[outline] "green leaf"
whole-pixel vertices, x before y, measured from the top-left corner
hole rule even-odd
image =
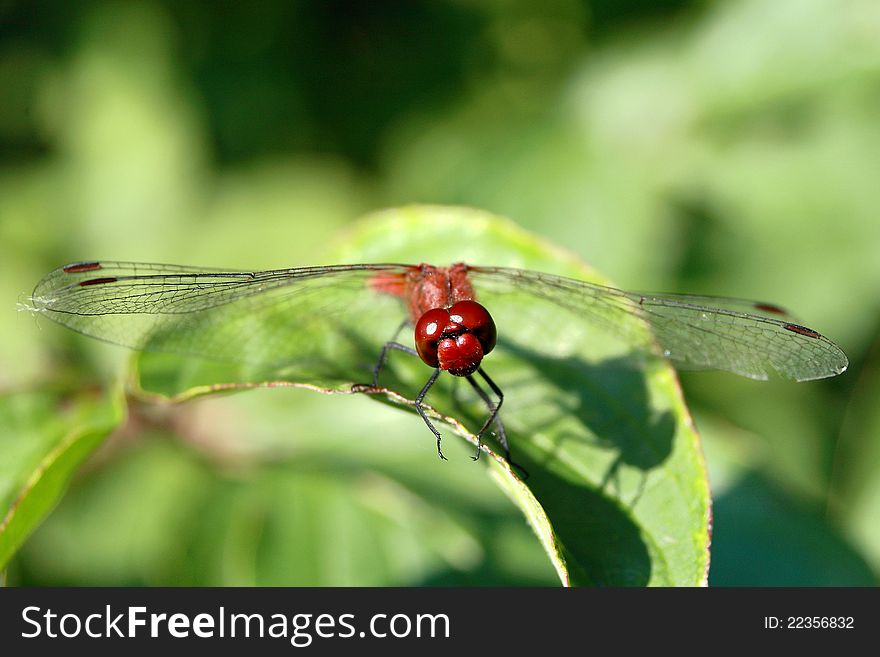
[[[420,432],[419,419],[385,409],[365,396],[343,398],[280,390],[264,390],[228,398],[207,398],[169,409],[173,425],[190,427],[178,437],[157,427],[102,456],[100,467],[91,467],[27,542],[10,567],[10,582],[34,585],[299,585],[343,586],[484,585],[551,585],[556,576],[519,513],[479,468],[449,468],[438,459],[424,457],[431,440]],[[450,459],[466,448],[449,445]],[[364,424],[371,426],[371,440],[364,440]],[[326,417],[343,416],[329,428]]]
[[[375,586],[396,582],[419,581],[445,568],[464,569],[481,558],[482,547],[434,501],[432,505],[378,472],[346,471],[312,462],[310,472],[296,466],[271,469],[255,485],[227,484],[217,489],[217,505],[206,511],[201,541],[194,548],[194,570],[212,573],[211,578],[226,585],[277,585],[281,583],[318,586],[334,585]],[[217,541],[223,541],[227,549],[216,551]]]
[[[47,520],[34,533],[19,553],[10,570],[11,580],[22,566],[38,586],[47,583],[65,586],[106,586],[181,585],[180,578],[167,577],[188,556],[189,534],[211,506],[211,470],[203,461],[188,455],[180,444],[167,439],[159,432],[151,429],[119,449],[108,450],[97,467],[88,468]]]
[[[710,496],[698,438],[685,406],[675,375],[666,363],[634,354],[618,334],[590,324],[574,309],[563,309],[533,297],[494,295],[476,290],[499,326],[499,346],[484,360],[484,367],[505,392],[503,415],[514,457],[531,475],[524,483],[500,455],[497,445],[484,447],[495,479],[528,518],[566,585],[705,585],[708,562]],[[440,265],[456,262],[522,267],[601,283],[605,282],[573,256],[497,217],[472,209],[416,206],[380,213],[367,219],[338,249],[332,262],[429,262]],[[349,381],[326,386],[309,371],[253,372],[237,366],[145,353],[136,361],[141,392],[180,398],[263,385],[311,386],[326,392],[349,392],[351,383],[368,381],[379,350],[405,315],[399,306],[390,319],[387,301],[364,290],[351,312],[338,318],[333,340],[347,340],[343,348],[334,342],[335,368],[349,376]],[[473,433],[485,416],[485,408],[453,376],[442,377],[429,396],[434,418],[476,445]],[[430,373],[420,361],[395,353],[381,376],[386,392],[374,398],[414,411],[412,400]],[[295,322],[288,321],[289,340],[302,339]],[[272,326],[273,339],[280,342],[286,325]],[[377,299],[381,312],[370,314],[370,299]],[[321,297],[316,297],[315,313],[321,312]],[[375,326],[368,320],[376,314],[382,322]],[[449,467],[469,467],[467,462]]]
[[[121,396],[106,397],[89,390],[74,393],[56,388],[0,395],[0,454],[0,501],[4,514],[0,526],[0,570],[4,567],[29,535],[54,507],[63,494],[70,479],[84,461],[124,419],[124,406]]]

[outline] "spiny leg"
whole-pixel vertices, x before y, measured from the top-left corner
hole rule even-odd
[[[373,387],[378,388],[378,379],[382,368],[387,360],[388,352],[392,349],[398,350],[411,355],[418,355],[415,349],[396,342],[396,339],[400,332],[409,324],[409,320],[404,320],[398,327],[392,336],[392,339],[386,342],[383,346],[378,360],[373,369]]]
[[[490,408],[491,412],[489,416],[480,430],[479,435],[481,435],[486,429],[497,417],[504,400],[504,395],[501,390],[484,371],[480,366],[477,371],[486,382],[498,398],[497,404]],[[503,445],[507,450],[507,444]]]
[[[377,362],[373,369],[373,388],[378,388],[378,379],[382,368],[387,360],[389,350],[397,350],[418,357],[418,352],[412,348],[394,341],[401,330],[409,324],[409,320],[404,320],[397,328],[391,340],[384,344]],[[441,371],[438,367],[429,379],[416,398],[415,403],[416,409],[428,427],[436,437],[438,454],[441,459],[448,460],[443,454],[441,448],[441,435],[427,416],[422,405],[424,399],[430,389],[436,381]]]
[[[434,385],[441,371],[438,367],[433,373],[418,395],[415,400],[415,406],[418,412],[426,424],[436,437],[437,441],[437,449],[439,457],[443,460],[448,460],[443,454],[441,448],[441,435],[427,416],[422,406],[422,402],[430,388]]]
[[[386,342],[382,348],[379,359],[376,365],[373,369],[373,388],[378,388],[378,380],[380,372],[385,363],[389,350],[397,350],[411,355],[418,356],[418,352],[414,349],[396,342]]]
[[[528,471],[522,466],[512,460],[509,446],[506,435],[503,428],[498,412],[503,402],[504,396],[502,391],[484,371],[480,366],[477,371],[498,398],[498,404],[494,407],[494,411],[487,420],[480,432],[480,435],[493,420],[497,419],[497,424],[499,428],[498,440],[504,450],[506,459],[510,465],[518,470],[522,473],[524,479],[528,479],[529,475]]]
[[[474,379],[472,375],[464,377],[474,389],[486,405],[490,412],[490,415],[476,435],[477,439],[477,450],[476,455],[471,458],[474,460],[478,460],[480,456],[482,443],[481,438],[484,433],[494,419],[498,430],[497,435],[498,439],[504,450],[506,458],[509,462],[509,449],[503,424],[500,417],[498,417],[498,413],[503,397],[499,395],[499,401],[497,405],[492,402],[488,395],[479,385]]]

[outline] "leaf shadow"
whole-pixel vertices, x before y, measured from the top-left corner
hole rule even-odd
[[[640,527],[631,514],[642,494],[647,476],[671,455],[677,420],[671,412],[651,408],[644,370],[630,357],[611,358],[593,364],[577,357],[555,358],[508,341],[503,349],[534,369],[547,385],[540,386],[541,394],[529,400],[529,406],[543,410],[533,416],[528,409],[516,409],[519,424],[511,440],[520,447],[517,457],[532,475],[527,483],[544,508],[562,545],[573,584],[641,586],[649,583],[652,571],[651,558]],[[588,445],[616,454],[598,482],[592,481],[571,460],[571,445]],[[629,466],[640,474],[633,496],[625,502],[624,486],[619,480],[623,466]],[[534,386],[534,380],[507,382],[507,387]],[[531,437],[539,432],[543,435],[540,447]]]
[[[652,559],[640,526],[633,517],[633,510],[643,492],[647,476],[670,456],[677,424],[673,413],[651,407],[644,370],[636,359],[628,357],[611,358],[594,363],[575,357],[555,358],[509,341],[498,345],[518,362],[516,381],[506,377],[501,384],[515,406],[505,406],[501,415],[517,419],[507,427],[514,458],[531,474],[526,483],[551,521],[573,585],[612,586],[645,586],[652,576]],[[437,408],[470,426],[478,426],[485,408],[460,399],[454,377],[448,377],[447,388],[435,396]],[[615,454],[597,482],[571,463],[571,448],[581,445]],[[624,466],[639,474],[638,484],[627,488],[621,481]],[[545,438],[539,446],[533,438],[539,432]],[[521,374],[530,368],[534,375]],[[393,366],[388,374],[393,379]]]
[[[535,369],[549,386],[545,394],[531,402],[554,410],[543,414],[539,421],[525,426],[522,432],[532,434],[552,426],[565,416],[575,419],[578,427],[566,427],[548,433],[554,449],[545,451],[544,464],[558,456],[567,442],[582,442],[616,452],[616,456],[603,477],[600,488],[605,488],[619,473],[622,466],[634,467],[645,475],[666,461],[672,451],[677,421],[669,410],[658,411],[651,406],[644,371],[632,357],[617,357],[591,363],[576,357],[554,358],[512,343],[504,347]]]

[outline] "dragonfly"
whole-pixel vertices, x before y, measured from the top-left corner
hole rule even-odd
[[[342,383],[355,392],[378,391],[380,375],[392,350],[419,358],[432,372],[414,400],[416,409],[436,439],[438,455],[444,460],[440,433],[425,411],[425,397],[443,372],[467,380],[485,405],[488,415],[477,433],[477,460],[484,435],[491,426],[510,464],[510,448],[499,412],[505,396],[482,366],[497,345],[516,346],[564,358],[582,354],[598,330],[614,336],[631,352],[662,357],[680,369],[723,370],[761,381],[775,375],[798,382],[832,377],[845,371],[849,363],[842,349],[819,332],[796,321],[785,309],[772,303],[698,295],[640,293],[541,272],[512,268],[456,263],[446,267],[423,264],[348,264],[251,271],[131,262],[93,261],[68,264],[51,272],[38,283],[31,297],[34,311],[87,336],[137,350],[167,352],[251,365],[261,371],[280,372],[314,384]],[[356,384],[351,365],[373,350],[372,382]],[[407,325],[412,329],[412,342],[405,344],[396,339]]]

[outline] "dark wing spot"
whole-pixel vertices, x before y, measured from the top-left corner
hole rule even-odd
[[[785,329],[804,336],[817,339],[822,337],[819,333],[809,328],[794,324],[787,323],[783,325]]]
[[[115,282],[119,279],[113,277],[103,278],[91,279],[79,282],[79,286],[89,286],[94,285],[105,284]]]
[[[102,269],[102,265],[98,262],[80,262],[67,265],[62,269],[66,273],[78,273]]]
[[[754,308],[761,311],[782,315],[787,314],[785,310],[778,306],[772,304],[759,302],[754,304]]]

